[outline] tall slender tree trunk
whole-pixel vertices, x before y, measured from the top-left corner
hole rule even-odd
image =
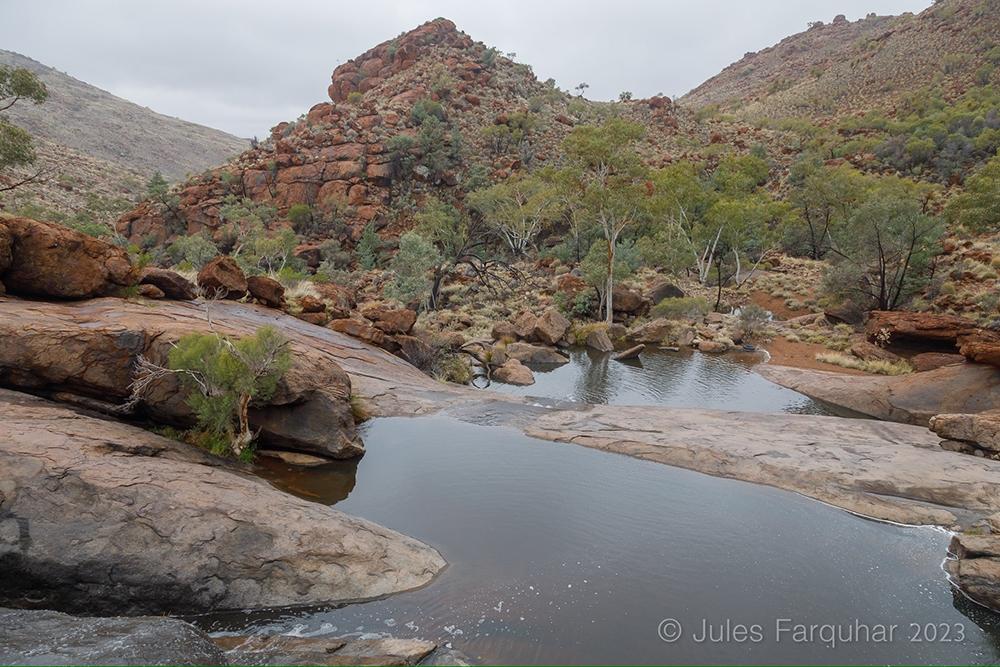
[[[605,299],[606,311],[605,322],[610,326],[613,322],[613,273],[615,257],[615,244],[613,239],[609,235],[608,243],[607,258],[608,262],[607,269],[607,275],[605,287]]]
[[[233,451],[238,458],[246,448],[252,442],[253,436],[249,423],[248,413],[251,397],[248,393],[239,395],[238,406],[238,431],[232,444]]]

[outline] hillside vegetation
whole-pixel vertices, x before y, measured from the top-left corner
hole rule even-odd
[[[748,118],[780,118],[788,116],[830,117],[864,113],[877,108],[890,116],[913,91],[929,86],[939,86],[947,99],[955,99],[971,87],[997,81],[997,66],[1000,56],[1000,3],[996,0],[941,0],[918,15],[907,13],[897,16],[870,16],[850,23],[842,15],[827,23],[819,22],[773,46],[745,56],[682,97],[681,103],[692,108],[713,107]]]
[[[225,161],[246,148],[246,140],[215,129],[163,115],[118,97],[17,53],[0,50],[0,65],[29,69],[35,73],[50,92],[44,106],[16,105],[7,112],[10,120],[40,138],[137,173],[147,178],[157,171],[174,180]]]

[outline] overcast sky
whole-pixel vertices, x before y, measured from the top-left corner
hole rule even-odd
[[[422,22],[443,15],[474,39],[518,55],[516,60],[532,65],[539,79],[554,78],[562,89],[589,82],[588,98],[609,100],[625,89],[642,98],[655,94],[681,95],[749,51],[757,51],[806,28],[807,21],[829,21],[839,12],[854,20],[871,12],[891,14],[925,9],[931,0],[612,0],[506,0],[497,3],[478,0],[282,0],[0,0],[0,48],[16,51],[159,112],[222,129],[241,136],[263,135],[277,122],[292,119],[325,97],[333,67]]]

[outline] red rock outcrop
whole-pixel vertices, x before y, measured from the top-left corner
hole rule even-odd
[[[230,299],[239,299],[246,295],[248,288],[248,281],[238,264],[230,256],[217,256],[204,265],[197,275],[198,284],[207,295]]]
[[[470,37],[458,31],[454,23],[447,19],[439,18],[428,22],[394,39],[381,44],[336,68],[331,77],[332,81],[327,93],[334,103],[346,101],[352,92],[365,92],[377,86],[389,77],[413,66],[423,51],[434,45],[445,45],[466,48],[473,44]]]
[[[866,323],[866,331],[871,338],[887,331],[891,341],[902,339],[951,343],[956,343],[959,337],[977,333],[980,327],[970,320],[958,316],[919,312],[895,311],[872,311]]]
[[[1000,367],[1000,333],[979,327],[975,322],[958,316],[920,312],[888,311],[872,311],[866,324],[866,331],[871,338],[888,333],[891,342],[905,340],[953,344],[963,356],[971,361]]]
[[[114,294],[124,287],[135,285],[139,277],[124,249],[57,224],[20,217],[0,219],[0,283],[12,294],[72,299]]]

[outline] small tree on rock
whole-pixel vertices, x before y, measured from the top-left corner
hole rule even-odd
[[[251,445],[257,435],[250,429],[249,410],[253,404],[269,400],[276,390],[279,382],[291,365],[290,343],[274,327],[264,326],[251,336],[233,340],[216,333],[198,333],[185,336],[169,351],[167,367],[158,366],[140,355],[132,387],[132,396],[122,409],[127,411],[139,402],[146,389],[156,380],[174,374],[189,393],[186,401],[196,416],[199,431],[194,437],[217,454],[230,453],[238,457],[247,458],[252,455]]]

